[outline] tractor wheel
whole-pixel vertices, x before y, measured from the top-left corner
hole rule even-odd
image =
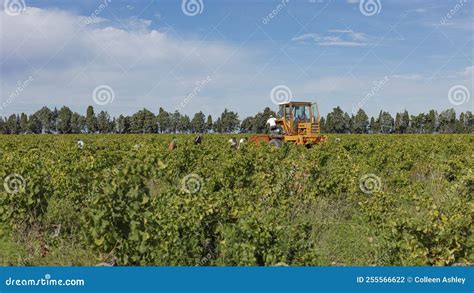
[[[269,141],[269,143],[270,145],[275,147],[277,148],[281,148],[282,146],[282,141],[277,139],[273,139]]]

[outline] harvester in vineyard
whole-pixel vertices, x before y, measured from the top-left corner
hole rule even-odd
[[[285,142],[289,142],[310,147],[315,144],[319,144],[327,141],[327,137],[320,134],[320,115],[318,107],[316,103],[306,102],[287,102],[279,104],[277,117],[269,119],[271,134],[267,135],[255,135],[251,137],[251,141],[256,142],[265,141],[274,146],[279,147]]]

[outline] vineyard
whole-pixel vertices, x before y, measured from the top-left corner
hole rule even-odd
[[[20,135],[0,136],[0,176],[3,181],[0,188],[0,265],[94,265],[101,262],[115,262],[119,265],[184,265],[188,266],[267,265],[474,265],[474,172],[474,135],[332,135],[326,144],[307,149],[301,146],[285,145],[281,148],[250,144],[232,150],[227,143],[231,135],[203,135],[202,145],[194,145],[192,135],[177,135],[177,149],[170,151],[167,146],[173,137],[166,135]]]

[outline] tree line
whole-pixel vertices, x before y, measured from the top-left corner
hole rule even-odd
[[[266,122],[271,116],[276,116],[275,112],[268,107],[255,115],[247,117],[241,121],[237,113],[226,109],[214,121],[211,115],[206,115],[200,111],[193,116],[183,115],[178,111],[168,112],[160,107],[157,115],[145,108],[130,116],[111,117],[106,111],[95,112],[93,106],[88,106],[85,116],[73,111],[68,107],[56,108],[52,110],[45,106],[31,115],[23,114],[13,114],[8,117],[0,117],[0,134],[37,134],[54,133],[67,134],[90,133],[220,133],[268,133]],[[474,118],[472,112],[466,111],[457,116],[454,109],[448,109],[439,113],[434,110],[416,115],[409,115],[408,111],[397,113],[394,117],[386,111],[380,111],[378,117],[370,117],[360,108],[357,113],[350,115],[338,106],[321,119],[321,132],[326,133],[437,133],[474,133]]]
[[[368,115],[360,108],[354,116],[344,112],[340,107],[336,107],[325,118],[321,118],[321,126],[322,132],[331,133],[379,133],[386,134],[395,133],[399,134],[412,133],[420,134],[441,133],[474,133],[474,117],[471,111],[462,112],[457,116],[455,110],[451,108],[443,111],[439,113],[435,110],[431,110],[427,113],[421,113],[417,115],[410,115],[407,110],[400,113],[396,113],[395,118],[388,112],[380,110],[378,117],[372,117],[369,119]]]

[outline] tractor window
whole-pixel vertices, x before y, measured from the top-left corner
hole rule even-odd
[[[310,121],[311,115],[311,107],[309,106],[304,106],[304,113],[305,121],[308,122]]]
[[[284,106],[285,110],[285,118],[288,122],[290,120],[290,116],[291,112],[289,111],[291,111],[289,106]]]
[[[315,122],[317,118],[319,115],[319,110],[316,104],[314,104],[316,103],[312,104],[312,108],[313,116],[314,117],[312,122]]]
[[[284,114],[284,107],[285,109],[284,105],[280,105],[279,108],[279,110],[277,114],[279,118],[283,118]]]
[[[294,119],[299,121],[303,121],[304,122],[309,121],[310,117],[310,107],[308,106],[298,106],[294,107]]]

